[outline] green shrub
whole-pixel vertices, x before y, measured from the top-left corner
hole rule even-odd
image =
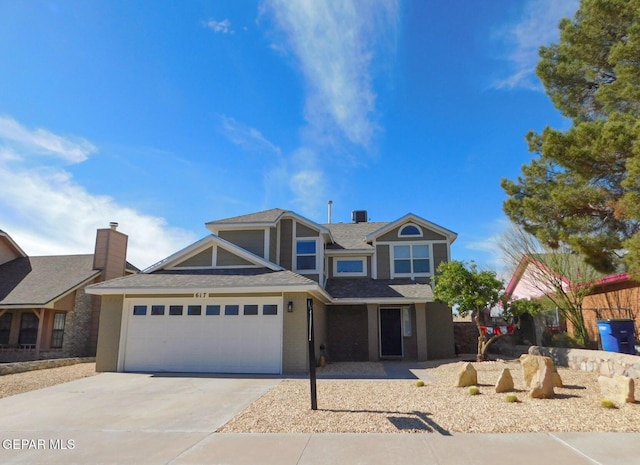
[[[505,397],[505,401],[511,403],[516,403],[519,401],[517,395],[512,393],[511,394],[507,394]]]
[[[617,408],[613,401],[612,401],[608,399],[602,399],[600,402],[601,407],[609,409],[613,409]]]
[[[423,380],[417,380],[415,383],[416,387],[423,387],[425,383],[424,382]]]
[[[552,333],[545,331],[543,335],[542,345],[550,347],[567,348],[580,348],[581,346],[577,340],[573,338],[565,332],[556,333]]]
[[[470,386],[468,390],[469,395],[475,396],[480,394],[480,389],[476,386]]]

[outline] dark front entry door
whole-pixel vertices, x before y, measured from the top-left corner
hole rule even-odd
[[[403,357],[402,341],[401,309],[380,309],[380,343],[381,357]]]

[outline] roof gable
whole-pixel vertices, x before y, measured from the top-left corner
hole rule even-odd
[[[0,264],[6,263],[16,258],[23,257],[27,257],[27,255],[19,246],[10,236],[10,235],[2,230],[0,230]]]
[[[176,265],[192,257],[196,256],[212,246],[218,246],[230,253],[239,257],[251,265],[267,268],[274,271],[283,270],[282,267],[240,247],[214,234],[212,234],[200,240],[166,258],[144,270],[143,273],[150,273],[162,270],[171,269]],[[212,262],[210,267],[214,267]],[[202,268],[206,267],[203,264]]]
[[[397,220],[388,223],[376,230],[369,233],[366,238],[368,242],[372,242],[381,236],[398,227],[399,227],[405,223],[413,223],[442,235],[445,237],[449,244],[453,243],[457,237],[457,233],[431,222],[412,213],[408,213]]]

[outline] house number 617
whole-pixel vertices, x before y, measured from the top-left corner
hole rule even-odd
[[[205,298],[207,297],[207,293],[205,292],[196,292],[198,293],[194,293],[194,298]]]

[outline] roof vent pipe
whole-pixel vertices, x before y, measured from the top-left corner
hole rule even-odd
[[[109,225],[112,231],[113,230],[116,231],[119,224],[116,222],[110,222]]]
[[[328,224],[331,224],[332,222],[332,204],[333,204],[332,200],[328,200]]]

